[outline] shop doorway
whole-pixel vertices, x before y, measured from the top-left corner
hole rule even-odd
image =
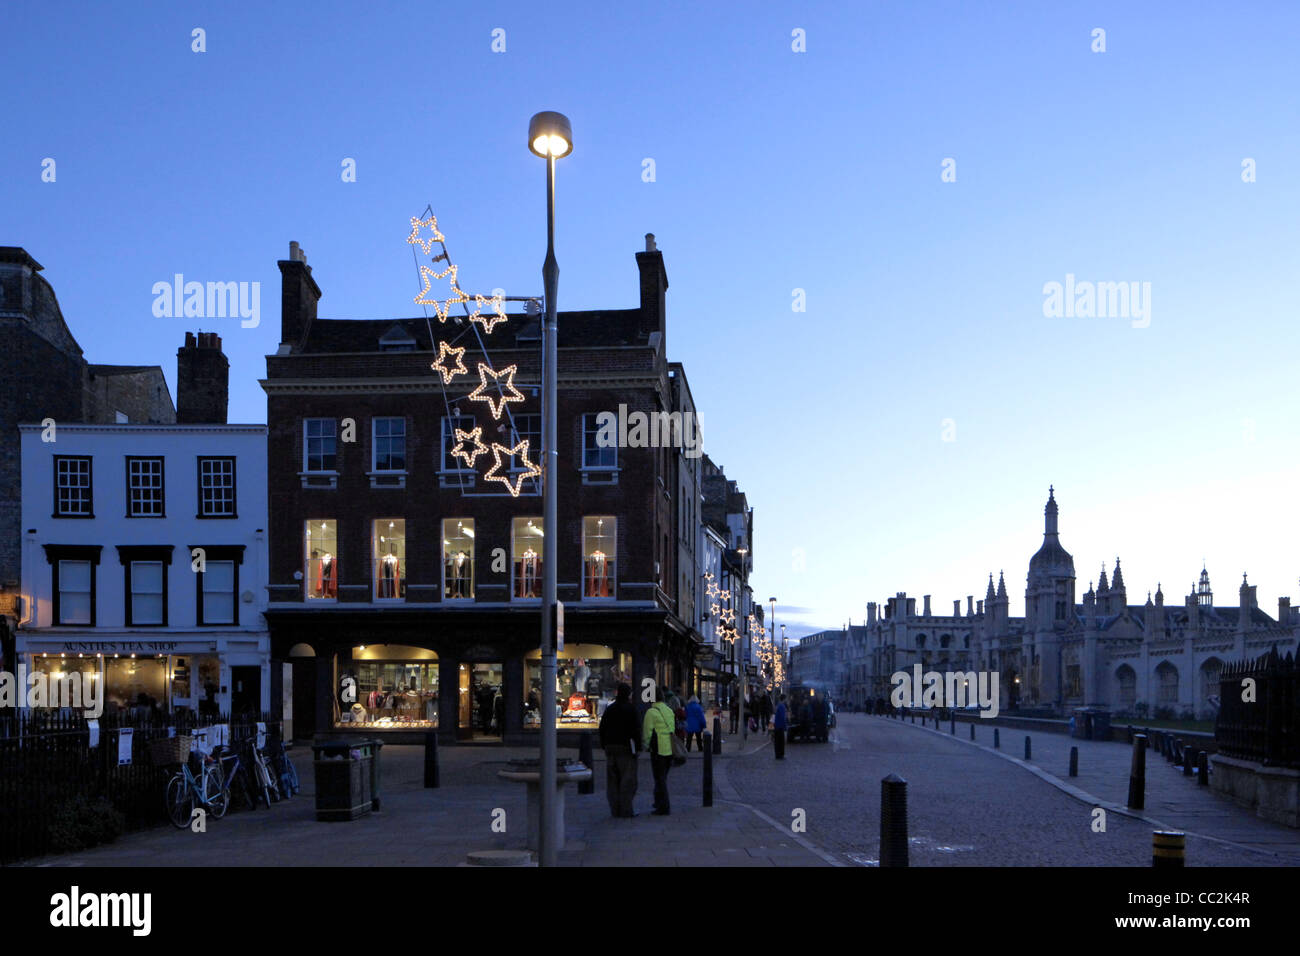
[[[457,740],[473,742],[501,742],[504,734],[505,706],[503,682],[504,665],[499,662],[487,663],[460,663],[458,670],[458,719]]]
[[[316,733],[316,699],[317,659],[313,657],[307,658],[296,657],[291,659],[292,667],[293,719],[293,734],[295,739],[310,740]]]
[[[255,714],[254,721],[261,716],[261,668],[257,666],[233,666],[231,670],[231,718],[238,721],[244,714]]]

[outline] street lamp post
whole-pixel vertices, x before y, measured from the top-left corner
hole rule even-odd
[[[739,717],[740,723],[739,732],[742,743],[747,736],[747,728],[745,708],[745,693],[747,686],[747,676],[745,672],[745,662],[744,658],[745,640],[748,634],[748,616],[744,623],[744,634],[741,639],[739,652],[737,656],[738,666],[738,673],[740,678],[739,695]],[[748,550],[740,547],[737,551],[740,557],[740,568],[741,572],[739,594],[743,599],[745,587],[745,558]],[[742,600],[741,612],[745,614],[745,608]]]
[[[561,113],[546,111],[535,114],[530,120],[528,140],[530,151],[547,160],[547,251],[543,269],[545,312],[542,365],[543,507],[543,597],[541,611],[541,684],[539,838],[539,866],[556,866],[557,836],[555,813],[557,776],[555,694],[557,663],[553,618],[557,604],[556,573],[558,535],[557,530],[557,499],[558,451],[556,446],[558,382],[557,315],[558,264],[554,252],[555,160],[572,152],[572,135],[570,121]]]

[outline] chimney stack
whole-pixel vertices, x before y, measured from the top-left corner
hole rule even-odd
[[[1278,600],[1278,623],[1283,624],[1289,623],[1290,618],[1290,597],[1280,597]]]
[[[960,599],[954,599],[953,604],[954,609],[953,614],[954,617],[961,617]]]
[[[289,259],[277,262],[282,275],[281,321],[282,325],[281,345],[287,345],[292,349],[300,348],[305,340],[311,325],[317,316],[317,306],[322,294],[320,289],[312,277],[305,253],[296,241],[291,241]]]
[[[973,595],[967,596],[967,616],[969,617],[974,616],[973,603]]]
[[[924,617],[931,617],[931,595],[924,595],[923,597]]]
[[[638,330],[647,337],[659,331],[661,343],[665,329],[665,295],[668,284],[662,253],[657,248],[654,235],[648,232],[645,237],[646,251],[635,253],[640,276],[640,316]]]
[[[211,332],[187,333],[184,346],[177,352],[177,397],[176,418],[177,424],[223,424],[227,423],[229,363],[222,351],[220,335]]]

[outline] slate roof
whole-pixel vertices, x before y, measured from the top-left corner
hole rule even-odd
[[[429,330],[432,326],[435,341],[454,338],[466,328],[463,324],[457,325],[452,318],[441,324],[435,314],[427,320],[423,317],[388,319],[317,319],[312,321],[302,353],[381,352],[379,340],[398,329],[415,341],[417,351],[433,351],[435,347],[430,341]],[[647,336],[637,330],[640,309],[559,312],[559,347],[603,347],[646,344]],[[538,340],[539,317],[516,313],[508,314],[508,321],[496,325],[491,335],[483,337],[489,348],[533,347]],[[456,313],[453,306],[452,316],[464,319],[463,313]]]

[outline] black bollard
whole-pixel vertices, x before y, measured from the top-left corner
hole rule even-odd
[[[950,713],[950,734],[955,735],[955,712]]]
[[[1182,764],[1184,776],[1189,777],[1193,776],[1198,751],[1188,747],[1184,752]]]
[[[909,863],[908,857],[907,784],[902,778],[892,773],[882,780],[881,792],[880,845],[879,867],[907,867]]]
[[[1185,864],[1185,834],[1177,831],[1153,831],[1152,856],[1152,866],[1158,868],[1182,868]]]
[[[1175,761],[1176,753],[1176,740],[1172,734],[1166,734],[1166,750],[1165,754],[1167,762],[1171,763]]]
[[[969,725],[970,729],[970,740],[975,741],[975,725],[973,722]]]
[[[592,771],[590,778],[579,782],[577,790],[579,794],[591,794],[595,792],[595,780],[592,735],[591,731],[586,731],[580,735],[579,746],[579,761]]]
[[[910,715],[911,717],[911,724],[915,724],[916,719],[914,710],[912,710]]]
[[[1127,806],[1132,809],[1144,809],[1145,780],[1145,748],[1147,737],[1142,734],[1137,734],[1134,739],[1130,775],[1128,799]]]
[[[425,733],[424,776],[424,788],[440,788],[440,782],[437,737],[436,730]]]
[[[1026,734],[1024,746],[1024,759],[1027,761],[1031,759],[1031,737]]]
[[[1198,785],[1203,786],[1208,786],[1209,758],[1209,752],[1204,750],[1199,753],[1198,768]]]
[[[1072,746],[1070,752],[1068,777],[1078,777],[1078,750],[1077,746]]]
[[[713,806],[713,793],[712,734],[705,732],[703,736],[703,807],[709,807]]]
[[[713,738],[712,751],[713,754],[721,754],[722,736],[721,731],[720,718],[716,716],[713,720],[713,725],[712,740]]]
[[[993,741],[995,749],[1000,749],[1000,738],[999,729],[995,727],[994,730],[994,737]]]

